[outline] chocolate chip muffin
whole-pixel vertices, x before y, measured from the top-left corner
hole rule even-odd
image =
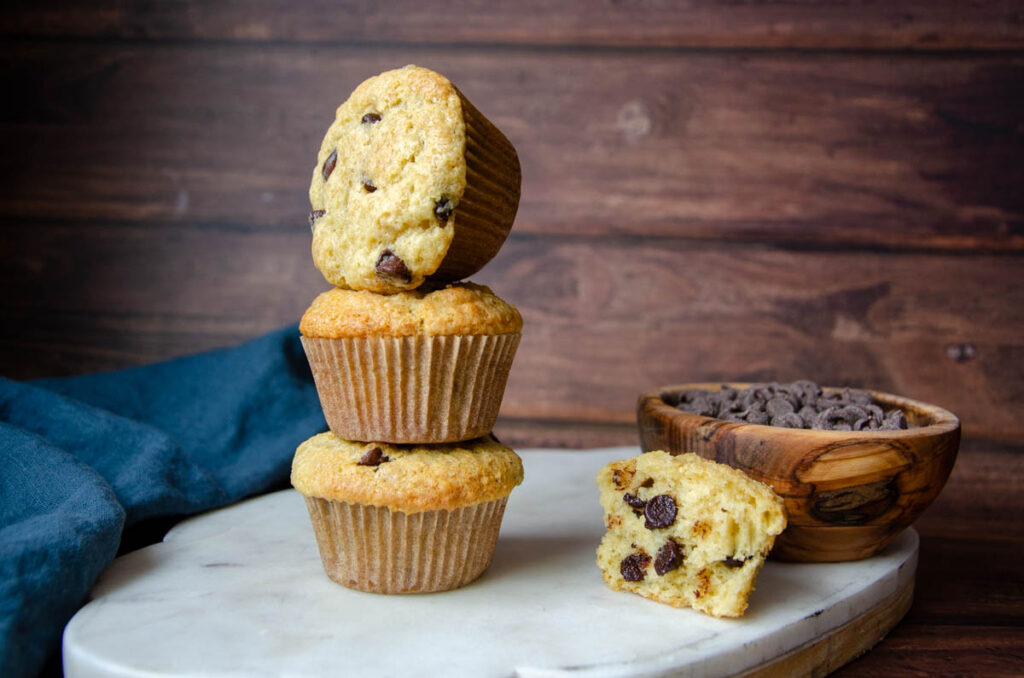
[[[757,575],[786,521],[782,500],[769,487],[728,466],[689,453],[673,457],[664,451],[654,451],[604,466],[597,477],[608,530],[597,551],[597,561],[606,584],[614,590],[632,591],[650,599],[678,607],[690,607],[715,617],[738,617],[745,611]]]
[[[460,587],[476,579],[490,565],[508,496],[524,477],[521,461],[515,452],[490,437],[449,445],[397,445],[348,441],[324,432],[302,443],[294,454],[291,483],[306,499],[325,572],[333,580],[349,588],[381,593],[437,592]]]
[[[511,365],[521,336],[522,319],[515,307],[494,295],[487,287],[464,282],[436,288],[431,286],[389,295],[335,288],[318,296],[302,317],[300,331],[328,425],[334,433],[345,439],[413,443],[438,443],[471,439],[490,433],[498,414]]]
[[[476,272],[497,253],[514,221],[520,193],[520,164],[512,144],[444,76],[413,65],[374,76],[358,86],[339,109],[322,142],[310,187],[313,262],[331,284],[339,287],[388,293],[416,288],[428,277],[442,281],[461,280]]]

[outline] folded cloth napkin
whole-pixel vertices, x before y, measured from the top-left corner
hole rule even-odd
[[[285,482],[296,445],[327,428],[295,325],[237,346],[121,371],[23,383],[0,378],[0,677],[36,676],[58,649],[62,628],[84,601],[94,581],[116,555],[124,528],[146,519],[192,514],[230,503]]]

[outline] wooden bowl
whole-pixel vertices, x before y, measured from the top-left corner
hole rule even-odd
[[[690,452],[737,468],[772,487],[784,499],[789,525],[776,541],[771,557],[785,560],[811,562],[830,562],[863,559],[880,551],[917,518],[941,491],[952,469],[959,449],[960,425],[957,416],[939,407],[889,394],[869,391],[883,409],[901,408],[911,427],[905,430],[843,432],[785,428],[728,421],[686,413],[665,402],[678,402],[678,393],[692,389],[719,391],[721,383],[693,383],[664,387],[641,394],[638,404],[638,426],[642,451],[660,450],[675,454]],[[728,384],[740,390],[751,384]]]

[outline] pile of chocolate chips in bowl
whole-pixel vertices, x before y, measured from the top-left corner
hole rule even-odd
[[[825,391],[813,381],[801,380],[790,383],[771,383],[754,385],[741,390],[724,384],[718,392],[698,389],[687,390],[666,398],[666,403],[688,413],[731,421],[791,428],[834,431],[889,431],[909,428],[904,412],[898,408],[884,410],[867,391],[846,388],[840,391]]]

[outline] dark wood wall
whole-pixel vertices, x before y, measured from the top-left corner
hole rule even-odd
[[[233,343],[294,321],[325,283],[310,261],[307,188],[320,139],[337,106],[363,78],[411,62],[444,72],[507,134],[519,150],[524,173],[522,206],[512,235],[496,259],[475,278],[520,307],[527,327],[506,395],[500,431],[520,445],[633,443],[634,399],[644,389],[672,382],[803,378],[887,390],[942,405],[961,416],[968,438],[1018,444],[1024,439],[1024,12],[1022,3],[899,0],[895,2],[654,2],[283,2],[12,2],[1,10],[0,125],[0,231],[2,239],[0,374],[19,379],[122,367]]]

